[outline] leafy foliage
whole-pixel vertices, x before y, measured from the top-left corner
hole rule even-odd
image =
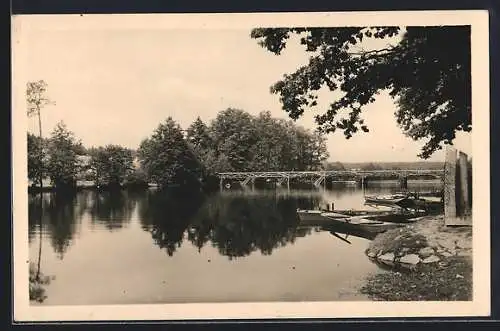
[[[74,146],[77,144],[73,133],[67,129],[66,125],[62,122],[59,122],[53,131],[49,140],[48,151],[48,159],[47,168],[48,174],[56,188],[69,187],[74,187],[78,170],[77,155]]]
[[[151,137],[142,142],[138,151],[140,159],[149,179],[162,187],[178,184],[199,185],[201,174],[201,167],[199,162],[183,136],[182,130],[178,124],[169,116],[166,121],[160,124]]]
[[[325,138],[320,134],[311,132],[295,125],[291,122],[271,117],[270,112],[264,111],[257,116],[253,116],[242,110],[230,108],[220,112],[209,127],[214,147],[213,155],[209,154],[207,166],[216,165],[219,171],[251,171],[282,170],[303,170],[319,168],[328,155]]]
[[[43,139],[32,134],[28,133],[27,136],[27,153],[28,173],[28,177],[30,181],[39,185],[40,177],[41,179],[45,175],[44,171],[45,167],[44,162],[43,155],[45,155],[44,149],[46,148],[47,142]]]
[[[46,96],[47,84],[43,79],[38,81],[31,82],[27,82],[26,89],[27,113],[28,117],[34,116],[38,116],[39,137],[38,139],[28,133],[28,178],[39,185],[41,186],[43,177],[45,175],[44,142],[42,134],[41,109],[46,105],[54,103]]]
[[[112,186],[120,186],[132,172],[133,168],[133,162],[132,153],[129,149],[116,145],[106,145],[108,146],[98,148],[93,151],[91,157],[91,166],[94,176],[94,181],[97,183]]]
[[[198,153],[202,153],[209,149],[213,144],[212,138],[210,134],[209,130],[206,124],[202,121],[200,117],[196,117],[198,118],[190,125],[186,131],[186,139],[191,145]]]
[[[228,159],[230,166],[233,171],[243,171],[248,170],[248,162],[251,158],[251,147],[257,142],[257,138],[255,134],[251,115],[244,111],[239,109],[229,108],[219,112],[216,117],[212,122],[210,126],[215,147],[216,158],[222,155]]]
[[[300,43],[312,54],[307,65],[301,67],[291,74],[285,74],[283,78],[271,87],[271,92],[279,95],[284,110],[294,119],[299,118],[305,110],[318,106],[318,90],[325,88],[332,92],[340,91],[341,95],[331,103],[324,113],[316,116],[316,121],[320,130],[327,133],[342,129],[347,139],[360,130],[367,132],[368,128],[360,116],[364,106],[374,102],[378,93],[385,90],[395,99],[397,104],[396,119],[405,134],[415,140],[427,140],[419,156],[426,159],[444,144],[451,144],[457,131],[471,131],[470,26],[440,26],[436,27],[407,27],[401,38],[395,42],[396,38],[401,31],[400,27],[350,27],[328,28],[260,28],[252,30],[251,37],[259,40],[261,46],[278,55],[283,51],[292,34],[300,36]],[[362,50],[365,41],[379,39],[394,42],[385,47],[368,50]],[[345,110],[348,116],[341,116]]]
[[[43,80],[31,82],[27,83],[26,95],[27,99],[27,107],[28,105],[27,114],[28,116],[39,115],[41,109],[46,105],[53,103],[46,95],[47,88],[48,84]]]

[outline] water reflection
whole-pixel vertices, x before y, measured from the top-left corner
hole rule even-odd
[[[85,201],[88,207],[84,209],[88,209],[90,214],[92,223],[97,224],[111,231],[120,229],[130,222],[132,214],[136,204],[136,196],[126,191],[121,191],[99,192],[95,191],[93,192],[86,192],[87,196],[83,197],[81,201]]]
[[[151,233],[153,239],[156,245],[166,250],[169,256],[173,255],[177,248],[181,247],[184,238],[184,234],[189,225],[189,221],[196,213],[202,204],[205,198],[200,192],[184,192],[172,191],[164,192],[148,191],[143,198],[139,200],[138,211],[141,224],[143,229]]]
[[[52,247],[60,259],[62,260],[76,232],[75,228],[85,211],[83,208],[75,208],[77,205],[77,194],[66,194],[46,193],[42,195],[31,196],[29,199],[29,227],[30,231],[29,240],[32,241],[35,231],[42,231],[39,233],[47,233],[50,238]]]
[[[188,241],[200,250],[209,243],[213,246],[218,248],[219,253],[230,258],[247,256],[256,251],[260,251],[264,255],[270,255],[275,248],[294,242],[296,237],[303,236],[311,231],[306,228],[298,228],[297,208],[316,208],[320,202],[319,195],[309,194],[305,196],[297,195],[281,195],[274,192],[266,194],[261,193],[257,195],[236,193],[232,194],[222,194],[208,197],[197,194],[187,196],[173,192],[150,192],[139,204],[139,213],[143,228],[151,233],[156,245],[167,251],[168,255],[172,256],[177,248],[181,247],[186,232]]]
[[[349,228],[341,225],[324,225],[326,226],[321,226],[321,230],[330,232],[332,235],[349,244],[348,238],[351,236],[362,238],[370,240],[373,240],[377,234],[377,233],[362,230],[362,229]]]
[[[73,195],[57,195],[49,193],[29,197],[30,281],[32,298],[47,298],[43,304],[110,304],[148,302],[176,302],[194,300],[205,302],[236,300],[302,300],[306,298],[314,300],[336,300],[338,291],[354,277],[360,277],[375,269],[363,253],[373,234],[332,225],[311,227],[299,224],[296,209],[317,209],[327,202],[334,202],[337,209],[363,208],[364,192],[355,188],[346,187],[337,190],[281,191],[226,191],[211,195],[178,191],[100,192],[85,190]],[[397,190],[397,187],[366,189],[375,193]],[[100,271],[81,278],[82,272],[91,269]],[[57,278],[49,284],[45,283],[46,276]],[[210,281],[211,287],[203,286],[204,281]],[[40,268],[42,277],[35,279]],[[311,283],[320,285],[312,288]]]
[[[33,242],[36,233],[41,233],[48,238],[59,259],[63,259],[76,234],[83,219],[89,220],[91,229],[117,231],[127,226],[131,221],[136,210],[138,221],[142,228],[150,233],[155,244],[166,251],[170,257],[186,241],[201,250],[206,244],[216,247],[221,254],[230,258],[246,256],[256,251],[268,256],[277,248],[294,242],[297,237],[306,235],[313,229],[297,226],[296,209],[314,209],[325,207],[325,203],[335,202],[335,209],[365,209],[363,194],[391,192],[398,189],[396,186],[366,188],[362,193],[358,188],[349,186],[325,191],[319,190],[289,191],[285,190],[255,191],[226,191],[210,196],[197,192],[169,191],[165,192],[155,191],[136,192],[130,191],[100,192],[86,190],[73,194],[44,193],[42,199],[40,195],[29,195],[29,243]],[[360,238],[372,239],[373,234],[359,233]],[[321,229],[343,234],[346,229]],[[412,190],[429,189],[429,185],[414,187]]]

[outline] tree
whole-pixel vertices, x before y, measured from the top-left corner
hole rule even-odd
[[[44,106],[51,104],[55,104],[46,96],[47,84],[43,79],[38,81],[28,82],[26,87],[27,109],[27,113],[28,117],[37,116],[38,118],[39,137],[41,143],[43,138],[42,133],[41,110]],[[34,159],[31,157],[31,165],[41,167],[37,170],[31,169],[31,173],[36,172],[39,176],[38,181],[41,191],[43,187],[43,176],[44,172],[43,165],[44,165],[43,158],[43,148],[37,148],[35,151],[39,153],[38,158],[38,162],[33,163]],[[35,142],[32,138],[31,143]],[[35,147],[34,144],[30,146]],[[27,141],[30,143],[30,140]],[[33,180],[33,178],[29,178]]]
[[[44,169],[47,168],[43,165],[44,161],[40,156],[44,154],[43,149],[45,148],[46,142],[41,138],[32,134],[28,133],[27,136],[27,146],[28,154],[27,152],[28,174],[28,179],[33,182],[34,185],[40,185],[40,181],[44,176]]]
[[[133,168],[133,159],[131,150],[117,145],[106,145],[108,146],[98,148],[93,151],[91,155],[91,168],[93,172],[95,183],[108,185],[112,187],[119,187],[132,172]]]
[[[202,166],[204,172],[204,176],[207,176],[216,172],[220,169],[218,157],[215,152],[213,141],[210,131],[206,124],[202,121],[200,117],[196,117],[198,118],[190,125],[186,131],[186,139],[190,147]]]
[[[228,109],[220,112],[212,123],[209,129],[212,138],[211,142],[213,146],[207,147],[207,151],[202,160],[208,169],[219,169],[214,172],[229,171],[272,171],[317,169],[328,156],[324,136],[297,126],[292,122],[272,117],[270,111],[263,111],[257,116],[253,116],[242,110]]]
[[[251,157],[251,150],[257,139],[252,120],[252,116],[243,110],[229,108],[218,113],[217,117],[213,120],[210,126],[214,144],[216,147],[216,157],[223,155],[227,156],[231,166],[234,171],[243,171],[250,170],[248,162]]]
[[[48,174],[56,188],[59,189],[74,188],[76,183],[76,176],[78,172],[78,168],[77,155],[75,151],[75,138],[73,132],[69,131],[64,123],[62,121],[58,123],[53,131],[49,140],[48,153],[48,161],[47,168]]]
[[[160,124],[151,137],[145,140],[140,144],[139,155],[142,164],[147,174],[149,179],[156,183],[163,188],[176,184],[199,185],[201,178],[201,166],[193,152],[184,138],[181,128],[170,116],[166,121]]]
[[[223,153],[216,154],[216,151],[213,149],[209,149],[205,155],[202,161],[205,168],[209,173],[213,174],[219,172],[230,172],[234,170],[232,166],[228,156]]]
[[[278,171],[283,169],[282,161],[280,156],[282,151],[282,142],[286,139],[276,119],[271,117],[270,112],[266,111],[260,113],[258,116],[253,118],[253,124],[257,140],[251,148],[252,150],[251,154],[252,156],[251,169],[255,171]]]
[[[198,118],[188,127],[186,137],[187,140],[193,147],[197,152],[201,153],[213,147],[213,142],[208,128],[206,124],[202,121],[200,117],[196,117]]]
[[[398,27],[349,27],[327,28],[260,28],[252,30],[251,37],[259,40],[260,45],[279,56],[292,35],[300,35],[300,43],[312,54],[307,65],[300,67],[296,72],[286,75],[271,87],[271,92],[279,95],[284,110],[294,119],[299,118],[307,108],[315,108],[318,104],[318,90],[325,88],[330,91],[341,91],[340,96],[332,101],[324,113],[315,117],[320,131],[327,133],[342,129],[347,140],[360,129],[365,132],[369,130],[360,116],[365,106],[374,102],[377,94],[387,90],[397,103],[396,119],[405,134],[415,140],[427,140],[419,156],[426,159],[445,144],[451,144],[457,131],[471,131],[470,26],[440,26],[436,27],[407,27],[399,39],[402,29]],[[378,40],[388,40],[390,45],[368,50],[362,48],[367,40]],[[346,109],[347,117],[341,114]]]
[[[294,131],[294,141],[293,150],[295,155],[294,170],[316,170],[320,168],[324,160],[328,159],[328,154],[326,146],[326,140],[324,136],[318,133],[313,133],[301,127],[296,127]]]

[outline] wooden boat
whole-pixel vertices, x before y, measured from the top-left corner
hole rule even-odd
[[[301,223],[305,225],[317,225],[329,220],[329,219],[321,214],[325,212],[324,210],[297,210],[297,214]]]
[[[357,230],[364,231],[362,232],[377,233],[384,232],[390,229],[396,228],[404,225],[400,223],[378,221],[376,220],[372,220],[362,217],[360,217],[336,218],[325,216],[331,220],[329,225],[332,226],[342,227],[346,229]]]
[[[407,204],[406,202],[412,198],[408,195],[402,194],[394,194],[390,195],[367,196],[365,198],[365,203],[367,204],[371,204],[383,206],[387,206],[391,207],[396,206],[400,207]]]
[[[404,225],[404,223],[397,223],[393,221],[390,222],[376,219],[377,215],[365,215],[353,216],[332,212],[316,210],[311,211],[309,210],[298,210],[297,212],[301,225],[308,226],[342,226],[345,230],[358,231],[362,231],[374,233],[379,233],[397,227]]]
[[[302,224],[309,224],[314,225],[323,224],[332,219],[342,219],[361,218],[372,221],[395,223],[408,223],[413,222],[412,218],[413,218],[425,215],[421,212],[401,211],[400,212],[394,211],[356,211],[352,210],[346,211],[337,211],[315,210],[297,210],[298,216]]]

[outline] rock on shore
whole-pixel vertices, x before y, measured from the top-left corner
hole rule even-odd
[[[374,261],[385,265],[410,269],[414,269],[421,264],[425,264],[436,263],[444,259],[456,256],[466,257],[470,257],[472,253],[472,233],[470,228],[454,229],[445,228],[442,217],[424,217],[414,224],[408,225],[402,228],[393,229],[380,234],[371,242],[369,247],[365,252],[368,257]]]
[[[360,291],[375,300],[387,300],[391,301],[410,300],[471,300],[472,292],[472,227],[450,228],[446,227],[442,216],[440,217],[424,217],[416,222],[401,228],[390,230],[380,234],[371,242],[365,253],[372,261],[393,271],[387,272],[381,272],[369,277],[366,283]]]

